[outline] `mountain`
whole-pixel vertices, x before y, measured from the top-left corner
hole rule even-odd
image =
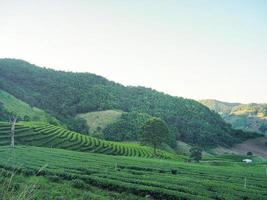
[[[0,59],[0,88],[32,106],[40,108],[51,114],[69,127],[75,130],[83,130],[87,128],[85,120],[76,118],[78,114],[91,112],[109,110],[120,110],[124,112],[136,112],[145,113],[163,119],[167,124],[172,134],[172,146],[176,146],[176,140],[181,140],[190,144],[203,146],[230,145],[234,143],[239,142],[251,136],[244,133],[237,132],[231,129],[222,119],[217,113],[210,111],[207,107],[196,101],[168,95],[149,88],[139,87],[126,87],[97,75],[88,73],[78,73],[58,71],[53,70],[36,66],[22,60],[10,59]]]
[[[218,113],[219,113],[226,122],[231,124],[234,129],[241,129],[245,131],[249,131],[267,134],[267,104],[258,104],[254,103],[250,104],[230,103],[223,102],[215,100],[201,100],[200,102],[204,104],[206,106]]]
[[[217,100],[208,99],[204,100],[199,101],[210,109],[220,114],[227,114],[231,113],[232,109],[236,106],[238,106],[241,104],[237,103],[230,103],[218,101],[218,100]]]

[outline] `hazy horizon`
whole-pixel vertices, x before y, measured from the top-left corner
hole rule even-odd
[[[245,0],[227,1],[212,0],[148,1],[125,1],[120,0],[108,1],[101,0],[95,1],[37,1],[30,0],[20,1],[16,0],[12,1],[0,0],[0,57],[22,59],[39,66],[68,71],[93,73],[124,85],[140,86],[149,87],[168,94],[197,100],[204,99],[215,99],[228,102],[252,103],[267,103],[267,96],[264,90],[267,86],[267,42],[266,38],[267,34],[267,2],[260,0],[253,1]]]

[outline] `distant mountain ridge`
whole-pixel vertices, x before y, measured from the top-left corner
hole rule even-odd
[[[22,60],[10,59],[0,59],[0,88],[32,106],[40,108],[51,114],[74,130],[83,130],[85,122],[76,120],[78,114],[97,111],[114,110],[121,110],[124,112],[136,112],[145,113],[163,119],[167,124],[172,135],[172,146],[176,146],[176,140],[181,140],[190,144],[203,146],[230,145],[242,141],[251,135],[234,131],[222,119],[218,114],[211,111],[200,103],[196,101],[168,95],[149,88],[141,87],[126,87],[97,75],[88,73],[77,73],[57,71],[36,66]]]
[[[224,102],[216,100],[210,99],[204,99],[206,100],[201,100],[200,102],[211,109],[212,110],[213,110],[220,114],[231,113],[232,109],[235,107],[240,105],[240,103],[232,103]]]
[[[245,131],[250,131],[262,133],[267,134],[267,104],[259,104],[253,103],[249,104],[233,103],[229,103],[211,99],[207,100],[201,100],[200,102],[211,109],[212,110],[220,114],[222,117],[226,122],[231,124],[233,128],[237,129],[241,129]]]

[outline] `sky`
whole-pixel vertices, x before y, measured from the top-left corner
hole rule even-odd
[[[195,99],[217,99],[223,101],[249,103],[253,102],[262,103],[267,103],[267,1],[262,0],[133,0],[16,0],[0,0],[0,58],[13,58],[22,59],[40,66],[62,70],[94,73],[125,85],[149,87],[172,95]]]

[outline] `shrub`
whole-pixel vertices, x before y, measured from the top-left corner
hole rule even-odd
[[[171,173],[174,175],[178,174],[177,173],[177,170],[175,169],[171,169]]]
[[[81,189],[86,188],[86,184],[83,180],[77,179],[75,179],[71,181],[71,185],[76,188]]]
[[[25,170],[24,173],[25,176],[34,176],[35,175],[35,171],[33,170]]]
[[[20,184],[16,183],[12,183],[9,187],[8,190],[11,191],[18,191],[20,188]]]
[[[50,181],[55,182],[60,182],[61,180],[62,179],[58,176],[54,175],[50,175],[47,177]]]
[[[42,170],[39,170],[36,174],[36,176],[45,176],[46,175],[46,171]]]
[[[251,152],[247,152],[247,156],[253,156],[253,153]]]
[[[190,158],[197,162],[199,162],[202,158],[202,149],[198,147],[192,147],[190,150]]]

